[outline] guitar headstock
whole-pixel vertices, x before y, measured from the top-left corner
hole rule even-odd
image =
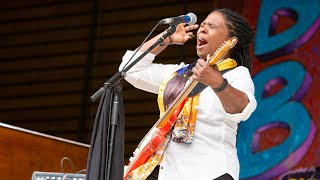
[[[209,64],[212,65],[219,63],[223,57],[229,50],[235,46],[238,40],[237,37],[233,37],[229,38],[226,42],[225,40],[220,46],[214,53],[210,58],[208,61]]]

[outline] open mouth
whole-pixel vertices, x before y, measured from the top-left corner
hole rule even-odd
[[[198,36],[197,48],[202,48],[207,45],[208,41],[207,43],[207,40],[203,39],[205,38],[199,37]]]

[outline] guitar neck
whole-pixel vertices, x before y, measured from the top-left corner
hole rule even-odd
[[[152,134],[154,130],[158,128],[162,128],[167,122],[169,118],[173,115],[174,112],[178,107],[185,99],[196,85],[198,84],[198,81],[194,80],[191,77],[189,81],[189,82],[185,87],[179,94],[176,98],[167,109],[161,116],[154,125],[145,136],[141,141],[138,146],[138,148],[143,147],[143,145],[145,142],[146,138],[150,137],[150,134]]]
[[[185,99],[193,89],[198,83],[198,81],[194,80],[191,77],[190,80],[188,84],[186,86],[179,94],[176,98],[166,110],[161,117],[156,123],[155,126],[157,126],[159,128],[163,127],[166,123],[165,119],[169,119],[173,114],[174,112],[178,107]]]

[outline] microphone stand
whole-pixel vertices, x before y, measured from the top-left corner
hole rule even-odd
[[[150,47],[136,59],[125,68],[122,70],[113,75],[106,83],[105,82],[103,87],[102,87],[90,97],[91,101],[93,102],[103,94],[106,90],[111,88],[118,82],[122,79],[125,78],[126,72],[129,70],[136,64],[152,50],[158,45],[163,45],[163,42],[166,38],[174,33],[176,29],[176,25],[169,25],[171,26],[167,29],[165,34],[161,37]]]
[[[93,102],[109,89],[113,92],[113,96],[111,108],[112,109],[110,123],[108,123],[108,131],[107,139],[109,143],[106,152],[108,152],[106,159],[107,169],[107,174],[105,174],[105,178],[106,180],[110,180],[111,170],[111,164],[113,152],[113,146],[115,135],[115,130],[118,123],[118,117],[119,95],[121,94],[122,90],[122,83],[119,83],[120,80],[124,79],[127,71],[129,70],[158,45],[163,45],[163,41],[168,37],[174,33],[176,29],[176,25],[170,25],[170,26],[162,36],[150,47],[144,52],[136,59],[126,67],[122,70],[113,75],[107,82],[105,82],[103,87],[102,87],[91,96],[90,99]]]

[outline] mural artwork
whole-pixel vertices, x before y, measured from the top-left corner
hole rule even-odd
[[[250,24],[254,24],[256,29],[256,37],[253,52],[253,76],[256,89],[255,93],[258,105],[256,110],[248,121],[242,122],[239,127],[237,145],[241,168],[240,173],[240,179],[269,179],[292,180],[320,179],[320,112],[319,108],[320,96],[320,86],[319,82],[320,72],[320,0],[263,0],[259,1],[251,0],[245,0],[245,7],[251,7],[257,10],[247,11],[243,14],[248,20]]]

